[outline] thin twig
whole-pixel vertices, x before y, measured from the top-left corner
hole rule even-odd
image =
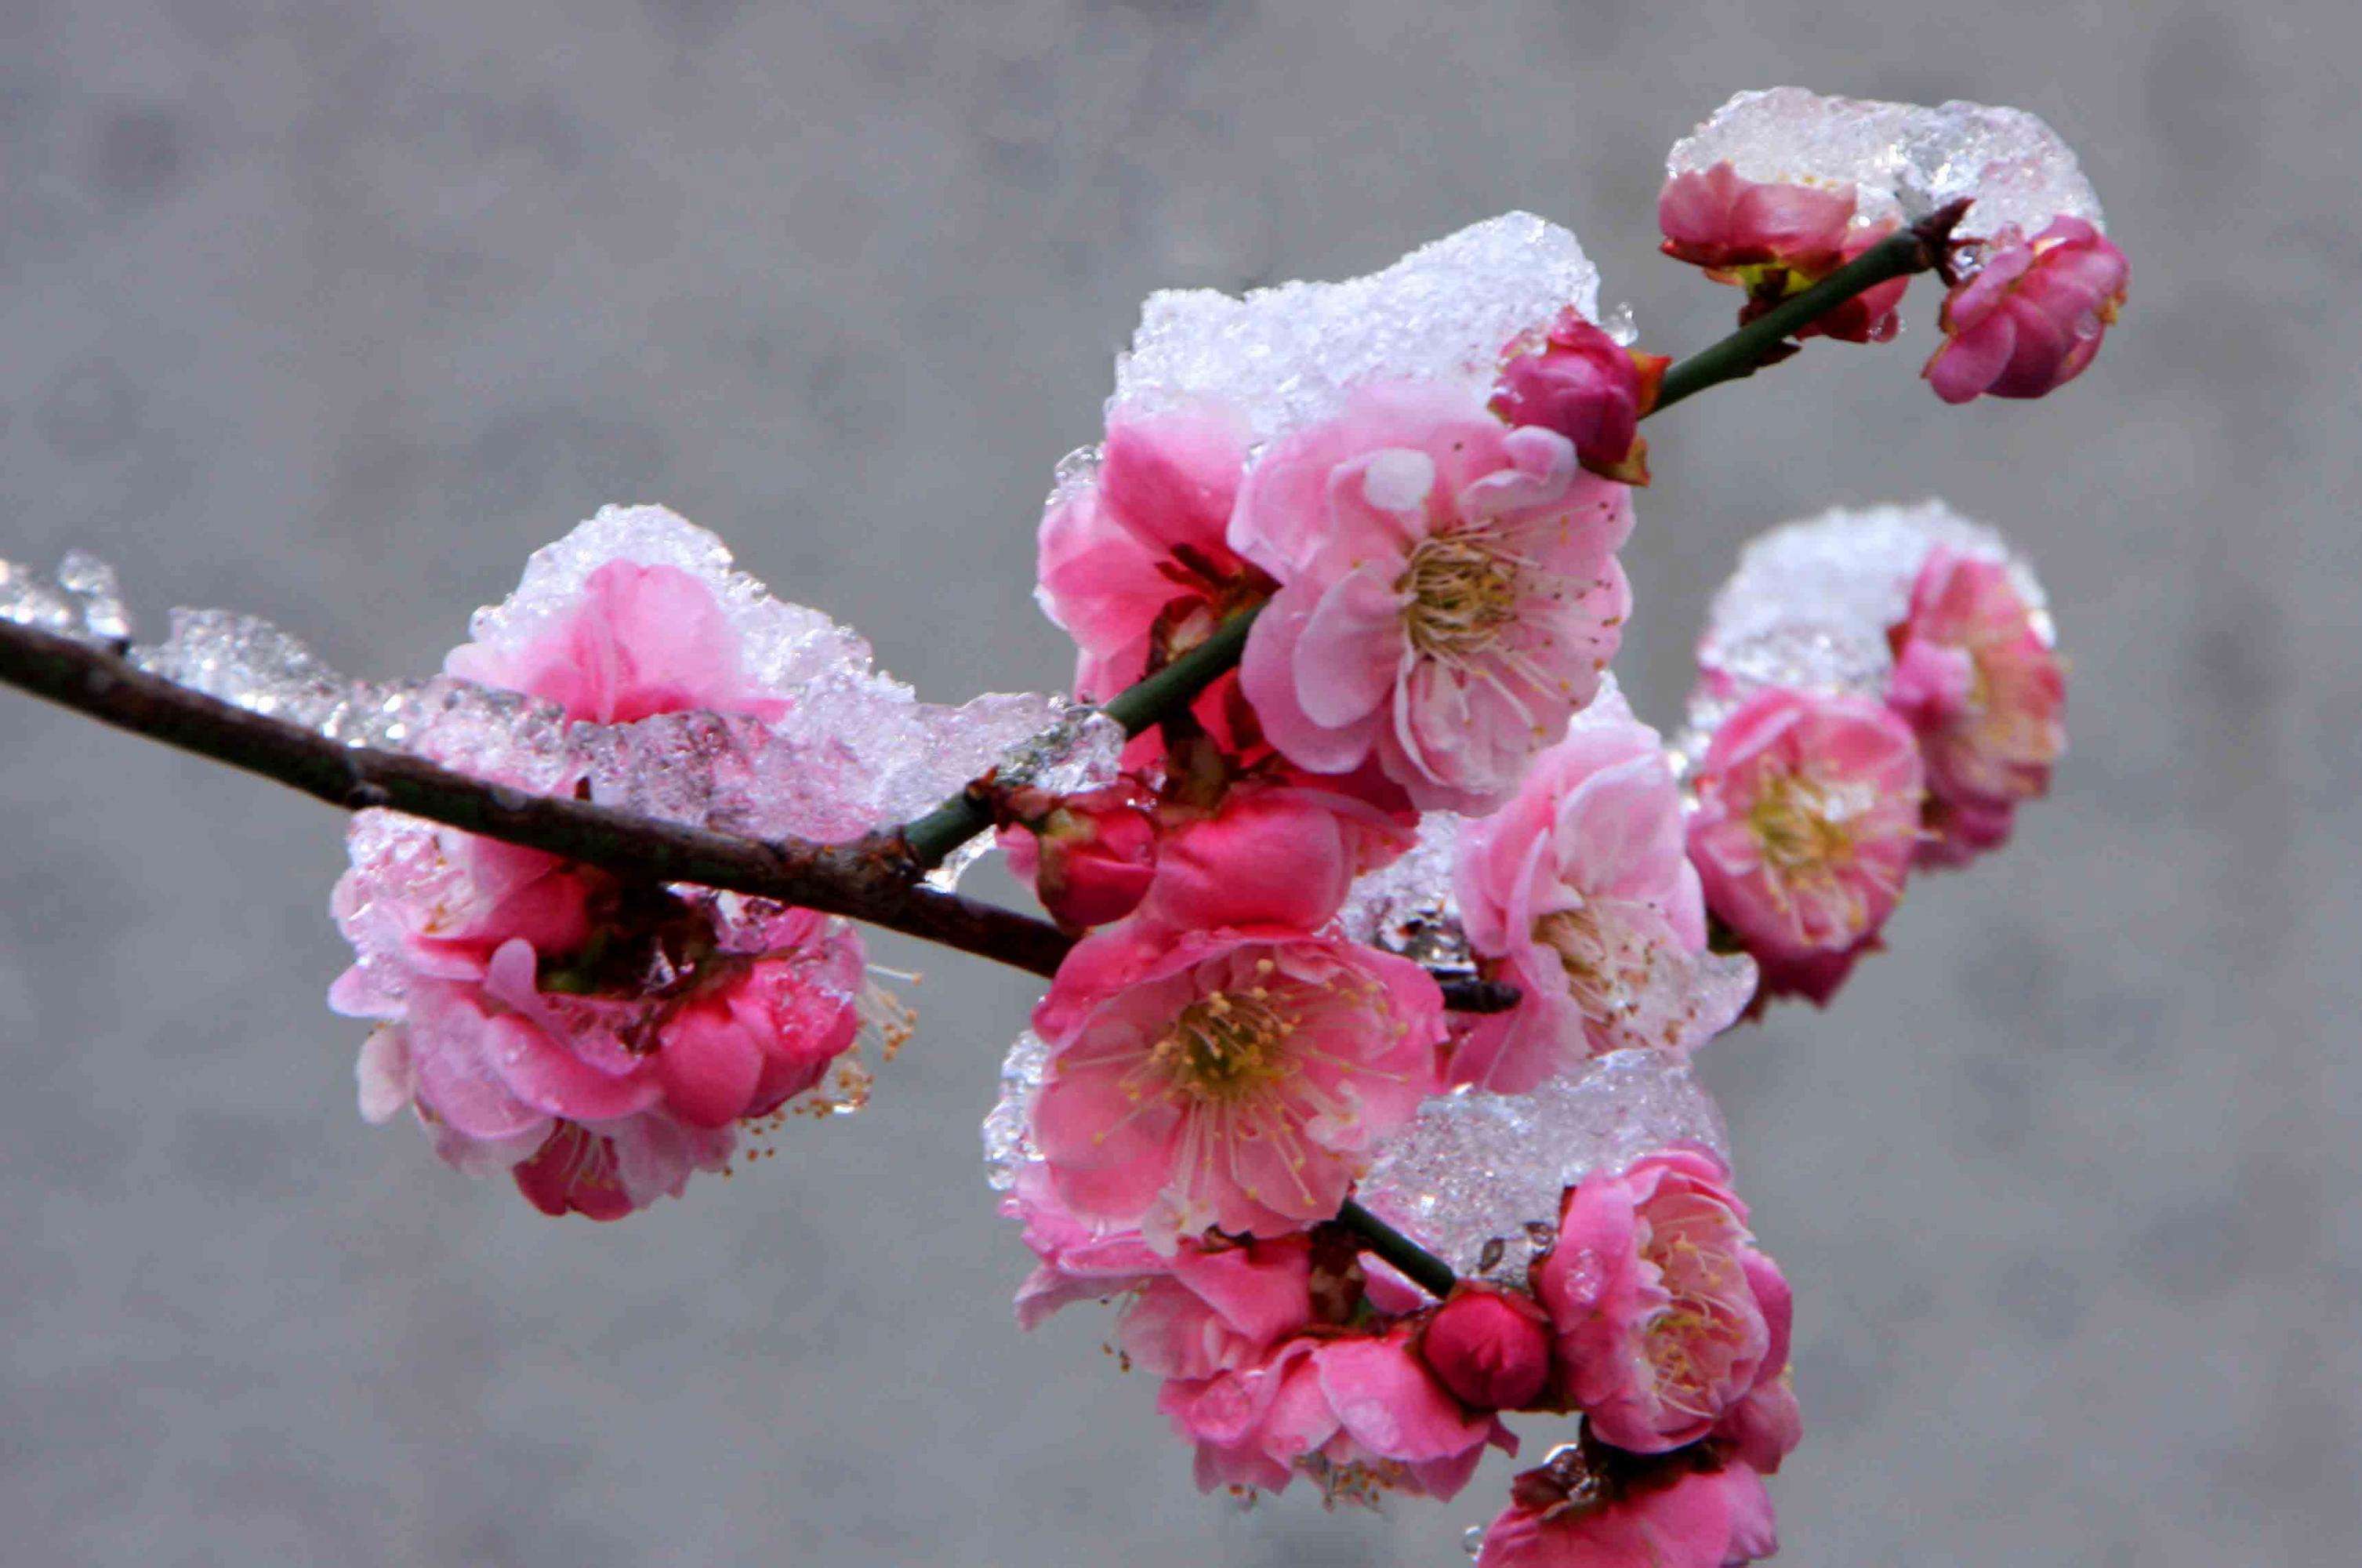
[[[1100,712],[1121,725],[1127,737],[1138,735],[1172,711],[1190,701],[1207,687],[1237,664],[1250,629],[1261,608],[1258,604],[1230,617],[1205,641],[1103,704]],[[877,836],[881,845],[899,838],[902,852],[918,870],[931,869],[964,844],[993,825],[994,780],[989,775],[972,783],[924,816]]]
[[[1456,1275],[1451,1266],[1354,1200],[1348,1198],[1337,1216],[1337,1222],[1356,1233],[1372,1252],[1406,1275],[1439,1300],[1448,1297],[1456,1284]]]
[[[1651,413],[1660,412],[1712,385],[1749,376],[1788,337],[1856,295],[1892,279],[1935,269],[1946,262],[1952,231],[1970,204],[1965,197],[1883,238],[1816,284],[1782,302],[1717,342],[1673,365],[1665,374]]]

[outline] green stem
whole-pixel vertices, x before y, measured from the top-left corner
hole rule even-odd
[[[1104,703],[1099,711],[1122,725],[1127,737],[1136,736],[1187,703],[1239,661],[1250,627],[1263,606],[1256,605],[1231,615],[1205,641]],[[962,845],[993,825],[991,781],[981,778],[898,832],[911,859],[921,868],[933,868]]]
[[[1347,1200],[1337,1215],[1337,1221],[1361,1237],[1370,1251],[1387,1262],[1440,1300],[1448,1297],[1457,1282],[1451,1267],[1352,1198]]]
[[[1965,199],[1882,239],[1816,283],[1781,303],[1717,342],[1672,366],[1665,374],[1652,412],[1660,412],[1710,386],[1751,375],[1770,354],[1794,334],[1855,296],[1888,281],[1937,268],[1944,258],[1951,231],[1968,207]]]

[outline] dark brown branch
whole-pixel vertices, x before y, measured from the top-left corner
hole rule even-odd
[[[484,782],[407,755],[345,745],[296,725],[239,708],[141,670],[109,650],[0,620],[0,680],[110,724],[272,779],[344,810],[383,807],[650,881],[688,883],[758,896],[863,921],[1049,977],[1071,943],[1050,923],[983,902],[912,885],[907,864],[871,839],[838,847],[794,841],[774,844],[660,822],[577,801],[536,796]]]
[[[124,730],[269,778],[342,810],[386,808],[649,881],[686,883],[765,897],[895,930],[1046,977],[1054,975],[1074,939],[1045,921],[920,885],[894,829],[837,846],[794,840],[771,843],[671,823],[569,799],[537,796],[480,780],[405,754],[348,746],[292,723],[240,708],[137,668],[115,651],[0,620],[0,684],[13,686]],[[1515,986],[1440,974],[1447,1007],[1470,1013],[1506,1010],[1518,999]]]
[[[1517,1006],[1521,998],[1521,990],[1516,985],[1502,981],[1470,977],[1450,977],[1438,974],[1446,1009],[1467,1014],[1486,1014],[1508,1011]]]
[[[1450,1297],[1457,1279],[1451,1266],[1350,1198],[1340,1210],[1336,1222],[1355,1233],[1369,1251],[1395,1266],[1439,1300]]]

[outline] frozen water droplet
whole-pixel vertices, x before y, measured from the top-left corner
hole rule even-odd
[[[1487,1532],[1486,1526],[1475,1525],[1465,1528],[1462,1536],[1462,1547],[1466,1555],[1473,1559],[1480,1555]]]
[[[1606,312],[1599,324],[1611,338],[1620,345],[1628,347],[1636,341],[1639,336],[1633,307],[1628,303],[1619,303]]]
[[[58,587],[29,569],[14,563],[0,562],[0,618],[59,635],[72,635],[79,620],[69,599]]]
[[[981,1127],[988,1181],[994,1189],[1005,1191],[1014,1185],[1018,1168],[1039,1156],[1030,1134],[1031,1105],[1045,1076],[1048,1044],[1042,1038],[1029,1030],[1021,1035],[1006,1055],[999,1076],[1000,1096]]]

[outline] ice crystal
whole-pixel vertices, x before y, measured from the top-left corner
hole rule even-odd
[[[105,646],[118,646],[127,638],[129,627],[113,569],[95,557],[79,549],[67,552],[54,575],[46,576],[24,566],[0,559],[0,618],[45,632]]]
[[[1268,439],[1335,413],[1349,391],[1374,380],[1406,378],[1459,381],[1478,388],[1489,385],[1503,346],[1573,304],[1588,316],[1596,313],[1597,273],[1572,232],[1526,213],[1509,213],[1435,240],[1377,273],[1336,282],[1291,282],[1235,297],[1212,290],[1163,291],[1149,297],[1130,351],[1119,359],[1114,405],[1150,409],[1195,399],[1217,399],[1242,414],[1259,439]]]
[[[1738,94],[1668,153],[1668,173],[1700,171],[1727,160],[1742,178],[1760,182],[1856,186],[1861,217],[1914,219],[1960,196],[1974,202],[1957,232],[1964,238],[1988,237],[2011,226],[2031,235],[2058,215],[2079,216],[2103,227],[2101,204],[2071,150],[2047,123],[2025,110],[1956,101],[1930,106],[1823,95],[1793,85]]]
[[[1380,1150],[1356,1194],[1365,1204],[1464,1275],[1521,1280],[1540,1238],[1553,1231],[1562,1190],[1594,1170],[1614,1170],[1646,1154],[1683,1143],[1727,1154],[1727,1136],[1719,1111],[1677,1053],[1635,1049],[1603,1055],[1526,1095],[1502,1095],[1464,1088],[1428,1101],[1409,1128]]]
[[[1462,968],[1472,963],[1453,889],[1453,865],[1463,818],[1446,812],[1431,812],[1421,818],[1415,845],[1396,861],[1356,879],[1338,917],[1341,927],[1350,938],[1403,955],[1431,967]]]
[[[1014,1185],[1019,1169],[1040,1155],[1031,1135],[1031,1105],[1045,1077],[1048,1046],[1041,1037],[1028,1029],[1012,1045],[1001,1065],[998,1099],[981,1126],[988,1183],[996,1190],[1005,1191]]]

